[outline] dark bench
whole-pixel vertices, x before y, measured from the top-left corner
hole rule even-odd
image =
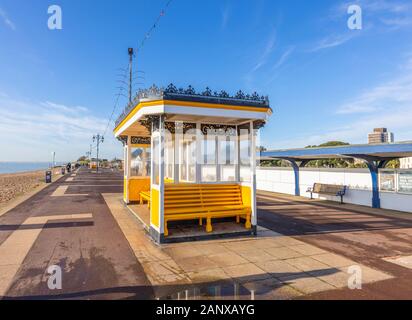
[[[314,186],[307,189],[307,192],[310,192],[311,196],[311,199],[313,199],[313,193],[315,193],[321,195],[321,194],[335,196],[340,197],[341,201],[341,204],[343,204],[343,196],[344,196],[346,192],[347,186],[341,185],[324,184],[320,183],[314,183]]]

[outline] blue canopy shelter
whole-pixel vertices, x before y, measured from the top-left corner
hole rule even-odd
[[[305,166],[309,161],[316,160],[336,158],[355,158],[365,160],[371,174],[372,182],[372,207],[376,208],[380,208],[380,200],[378,178],[378,173],[379,169],[384,168],[389,161],[396,159],[408,157],[412,157],[412,141],[409,142],[405,142],[382,144],[356,145],[349,145],[329,147],[309,148],[282,150],[266,151],[261,153],[261,159],[281,159],[289,161],[293,168],[295,176],[295,195],[300,196],[299,179],[299,169]]]

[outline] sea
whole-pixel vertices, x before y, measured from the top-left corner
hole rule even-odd
[[[0,162],[0,174],[11,173],[16,173],[30,171],[42,170],[47,169],[51,167],[51,163],[47,162]],[[60,165],[63,163],[56,163],[56,165]]]

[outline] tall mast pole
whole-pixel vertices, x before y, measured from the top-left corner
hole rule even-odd
[[[132,70],[133,64],[133,57],[134,49],[132,48],[128,48],[129,58],[129,103],[133,102],[132,101],[132,86],[133,74]]]

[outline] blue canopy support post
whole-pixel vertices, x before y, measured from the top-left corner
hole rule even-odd
[[[375,208],[381,208],[380,198],[379,183],[379,169],[384,168],[386,165],[391,159],[387,159],[379,160],[372,159],[365,157],[361,157],[365,160],[371,174],[372,184],[372,207]]]
[[[371,174],[372,182],[372,207],[375,208],[380,208],[380,198],[379,191],[378,172],[378,165],[373,161],[367,161],[367,165]]]
[[[288,161],[289,161],[292,167],[294,172],[295,186],[295,194],[296,196],[300,196],[300,168],[304,167],[304,166],[310,161],[306,160],[299,161],[299,163],[294,159],[284,159]]]

